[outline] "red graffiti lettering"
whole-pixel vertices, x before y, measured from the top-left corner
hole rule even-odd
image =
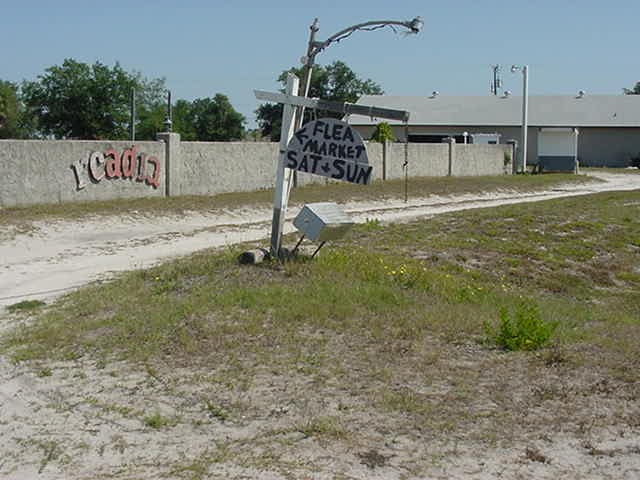
[[[139,155],[139,156],[136,180],[137,182],[141,182],[145,181],[146,175],[145,177],[146,155],[143,151]]]
[[[131,179],[135,178],[136,182],[145,183],[154,188],[160,188],[161,164],[157,157],[149,156],[143,152],[138,153],[136,146],[132,146],[124,150],[121,155],[116,149],[108,149],[104,152],[92,152],[88,159],[77,160],[71,165],[76,181],[76,190],[83,190],[87,184],[86,179],[94,183],[98,183],[105,178],[110,179],[120,178]]]
[[[105,171],[104,167],[99,170],[99,167],[105,164],[105,159],[104,155],[100,152],[93,152],[89,158],[88,167],[89,173],[92,180],[97,183],[101,181],[105,176]]]
[[[136,147],[132,145],[132,147],[123,151],[121,163],[122,163],[122,174],[123,178],[132,178],[137,166],[137,154]]]
[[[105,159],[106,157],[105,168],[106,178],[120,178],[122,175],[121,162],[121,158],[119,152],[113,149],[109,149],[104,152]]]
[[[160,174],[160,163],[158,159],[153,156],[148,157],[148,162],[154,166],[153,175],[146,176],[146,183],[151,186],[155,188],[159,188]]]

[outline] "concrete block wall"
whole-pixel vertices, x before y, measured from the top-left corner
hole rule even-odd
[[[142,161],[146,159],[147,174],[151,173],[148,158],[155,157],[160,168],[156,186],[151,185],[142,178],[91,178],[91,169],[104,173],[104,160],[97,157],[90,159],[93,152],[106,152],[111,149],[121,153],[132,146],[129,142],[90,141],[26,141],[4,140],[0,141],[0,207],[47,203],[184,195],[213,195],[226,192],[249,191],[272,188],[275,182],[275,169],[279,147],[277,143],[255,142],[181,142],[179,134],[165,133],[159,135],[160,142],[136,142],[136,153]],[[511,172],[505,166],[505,151],[510,150],[511,146],[493,145],[408,144],[408,176],[485,175],[498,175]],[[402,142],[387,145],[387,179],[404,178],[405,146]],[[373,168],[373,179],[382,179],[382,144],[367,143],[369,161]],[[298,173],[298,185],[328,182],[324,177]]]
[[[238,191],[250,191],[274,187],[275,181],[275,170],[278,153],[278,144],[262,142],[183,142],[181,146],[181,167],[180,192],[184,195],[206,195]]]
[[[153,155],[159,162],[159,183],[156,188],[143,180],[137,182],[138,171],[130,178],[99,178],[104,172],[104,165],[94,160],[93,169],[99,180],[92,178],[88,166],[90,157],[93,152],[105,152],[110,149],[121,153],[132,146],[130,142],[102,141],[68,141],[0,140],[0,207],[79,201],[107,200],[118,198],[156,197],[165,195],[165,147],[163,142],[136,142],[137,154],[143,153],[146,161]],[[146,175],[154,173],[150,165],[145,161]]]
[[[453,176],[470,176],[493,175],[499,175],[511,172],[512,147],[508,145],[487,145],[455,144],[455,153],[452,168]]]

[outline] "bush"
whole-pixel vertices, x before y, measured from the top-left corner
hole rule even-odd
[[[525,301],[516,306],[515,310],[511,312],[506,308],[500,309],[500,318],[497,326],[485,322],[485,331],[489,341],[499,347],[509,351],[524,350],[535,350],[546,344],[551,337],[557,325],[556,323],[548,322],[542,319],[538,308],[533,302]]]
[[[640,151],[634,158],[633,155],[630,159],[629,166],[637,168],[640,168]]]

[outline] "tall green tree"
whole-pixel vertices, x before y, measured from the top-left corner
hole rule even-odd
[[[631,89],[624,88],[624,93],[628,95],[635,94],[636,94],[640,95],[640,82],[637,82],[633,88]]]
[[[203,98],[188,102],[184,100],[178,100],[173,110],[173,130],[181,134],[182,139],[189,141],[230,141],[243,139],[245,133],[244,124],[245,120],[243,116],[234,109],[227,96],[219,93],[212,98]]]
[[[17,85],[7,81],[0,80],[0,138],[6,139],[9,138],[20,138],[19,125],[19,117],[20,113],[18,93],[18,89]]]
[[[117,63],[112,67],[97,62],[91,65],[71,59],[65,59],[62,65],[49,67],[36,81],[24,82],[22,89],[24,102],[28,110],[32,112],[37,121],[37,127],[42,134],[59,138],[102,139],[127,139],[129,134],[130,114],[130,95],[133,88],[140,99],[138,108],[142,119],[147,110],[152,110],[160,104],[159,92],[164,90],[164,79],[148,81],[140,75],[127,72]]]
[[[149,80],[139,73],[135,73],[135,81],[137,86],[136,95],[136,140],[155,140],[157,133],[165,130],[165,122],[167,115],[167,96],[168,92],[163,78]]]
[[[369,79],[364,80],[358,77],[344,62],[336,61],[324,67],[319,65],[313,67],[309,89],[309,96],[334,101],[355,103],[361,95],[378,95],[384,93],[380,85]],[[259,128],[264,136],[268,136],[274,141],[278,141],[280,136],[282,109],[282,104],[263,104],[255,111]],[[301,78],[304,72],[304,67],[290,69],[281,73],[278,80],[282,85],[286,84],[287,75],[291,72]],[[316,112],[306,111],[305,121],[309,120],[314,115],[325,117],[341,118],[340,113],[320,111]]]

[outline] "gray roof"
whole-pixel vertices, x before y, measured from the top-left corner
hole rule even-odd
[[[357,103],[361,105],[383,107],[410,111],[409,124],[414,125],[472,126],[520,126],[522,119],[522,96],[501,97],[497,96],[453,96],[439,95],[432,97],[372,95],[366,95],[361,97]],[[542,127],[640,127],[640,95],[586,95],[581,98],[570,95],[529,96],[528,120],[529,126]],[[358,115],[351,115],[348,122],[355,125],[372,125],[384,120]]]

